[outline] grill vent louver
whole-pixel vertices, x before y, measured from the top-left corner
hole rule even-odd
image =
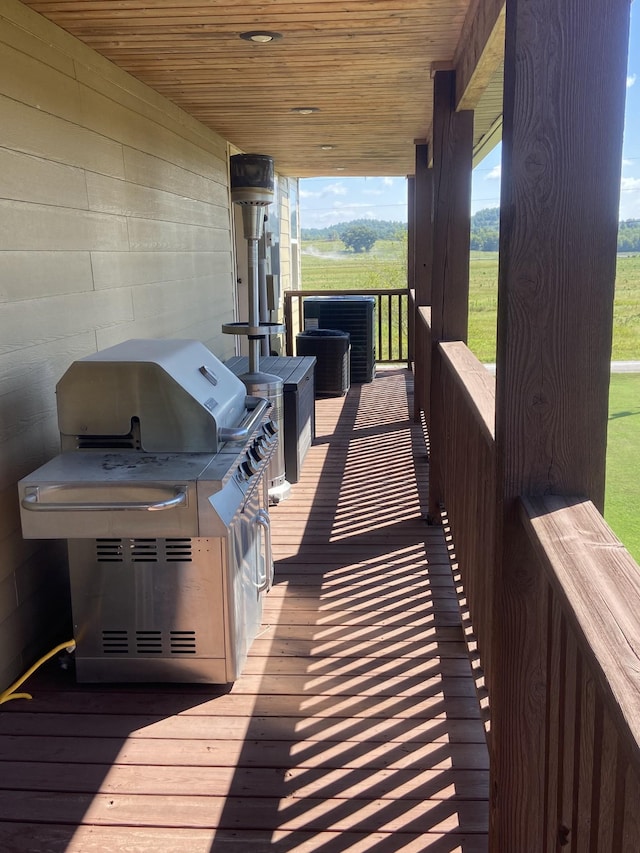
[[[184,561],[188,562],[192,561],[191,539],[167,539],[165,542],[165,557],[168,562]]]
[[[138,654],[148,655],[149,654],[162,654],[163,650],[162,632],[158,630],[138,630],[136,633],[136,650]]]
[[[159,630],[136,630],[135,635],[135,653],[142,656],[151,655],[162,655],[166,651],[172,655],[195,655],[197,651],[196,630],[173,630],[166,632]],[[120,629],[104,629],[102,633],[102,655],[128,655],[130,650],[129,631]]]
[[[96,542],[96,559],[98,563],[109,562],[124,562],[122,539],[98,539]]]
[[[196,631],[170,631],[170,648],[171,654],[196,654]]]
[[[158,562],[158,540],[154,539],[130,539],[131,555],[132,562]]]
[[[129,650],[128,630],[113,630],[103,630],[102,635],[102,646],[103,654],[107,655],[112,654],[128,654]]]
[[[133,539],[129,540],[113,539],[96,539],[96,559],[97,563],[113,562],[122,563],[129,560],[133,563],[149,562],[158,563],[163,557],[166,562],[192,562],[193,558],[192,549],[192,539],[185,538],[164,540],[150,539]]]

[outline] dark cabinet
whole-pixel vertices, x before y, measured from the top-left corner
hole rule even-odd
[[[280,376],[283,381],[284,437],[285,477],[291,483],[298,482],[305,456],[315,436],[315,404],[314,379],[315,357],[268,356],[260,358],[260,371]],[[233,357],[226,362],[226,366],[239,376],[248,371],[248,357]]]

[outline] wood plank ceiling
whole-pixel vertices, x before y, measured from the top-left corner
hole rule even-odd
[[[281,174],[302,177],[318,175],[402,175],[414,172],[414,141],[426,138],[431,124],[432,100],[431,65],[452,63],[470,0],[244,0],[233,4],[227,0],[25,0],[25,3],[163,95],[242,150],[271,154]],[[276,31],[282,37],[263,45],[239,38],[242,33],[257,30]],[[293,111],[298,107],[314,107],[317,111],[305,116]]]

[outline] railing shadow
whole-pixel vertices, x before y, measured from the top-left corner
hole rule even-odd
[[[276,575],[287,614],[257,640],[265,655],[253,720],[260,718],[262,740],[280,742],[278,783],[260,803],[261,832],[254,839],[277,851],[309,850],[331,853],[342,851],[478,851],[486,849],[487,756],[483,729],[460,619],[458,598],[442,529],[429,529],[425,522],[427,458],[422,434],[411,422],[404,370],[385,372],[374,393],[366,386],[352,388],[335,426],[324,432],[325,416],[318,417],[320,432],[315,446],[328,446],[300,544],[279,543]],[[216,853],[229,849],[231,832],[248,841],[237,821],[237,805],[228,801],[210,851]],[[273,691],[287,698],[278,717],[261,716],[274,701]],[[274,511],[274,528],[286,527],[291,503]],[[255,744],[248,743],[239,766],[259,760]]]

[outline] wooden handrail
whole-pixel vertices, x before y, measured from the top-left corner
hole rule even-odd
[[[557,596],[591,672],[598,684],[600,696],[617,724],[618,734],[623,739],[626,753],[640,774],[640,567],[611,530],[595,506],[587,499],[556,496],[521,497],[521,518],[530,541],[555,596]]]
[[[539,624],[530,623],[513,641],[537,674],[537,700],[524,707],[507,708],[507,739],[527,724],[540,733],[536,753],[543,758],[538,769],[529,765],[524,775],[533,771],[541,781],[537,802],[509,796],[511,811],[537,814],[541,844],[535,850],[556,850],[559,842],[573,851],[596,850],[611,853],[640,850],[640,824],[638,813],[640,798],[640,568],[609,528],[595,506],[587,499],[546,495],[520,498],[519,515],[530,549],[530,557],[523,546],[520,559],[538,568],[538,575],[529,571],[529,581],[542,605],[537,608]],[[504,789],[511,792],[510,778],[502,778]],[[518,778],[517,766],[505,775]]]
[[[479,426],[489,444],[493,444],[495,440],[495,378],[462,341],[454,342],[441,342],[439,346],[444,362],[455,378],[477,420]]]
[[[431,355],[437,368],[431,373],[432,393],[438,402],[430,423],[437,417],[442,425],[440,446],[433,447],[432,471],[437,464],[441,491],[439,496],[452,537],[485,679],[485,685],[491,697],[494,576],[496,553],[496,521],[495,378],[462,341],[438,343]],[[422,308],[424,324],[428,323],[427,311]]]
[[[492,782],[500,792],[503,834],[492,841],[517,851],[594,850],[610,853],[640,850],[640,569],[589,500],[554,496],[522,497],[508,534],[499,513],[495,432],[495,379],[461,341],[432,343],[429,307],[415,306],[416,400],[422,400],[430,439],[431,472],[438,466],[442,492],[442,521],[447,524],[470,615],[491,709]],[[516,535],[518,564],[507,575],[499,568],[506,535]],[[505,665],[504,648],[517,648],[517,664]],[[506,621],[500,617],[509,608],[521,611],[522,620]],[[434,443],[432,428],[434,417],[446,426]],[[429,400],[438,410],[428,413]]]

